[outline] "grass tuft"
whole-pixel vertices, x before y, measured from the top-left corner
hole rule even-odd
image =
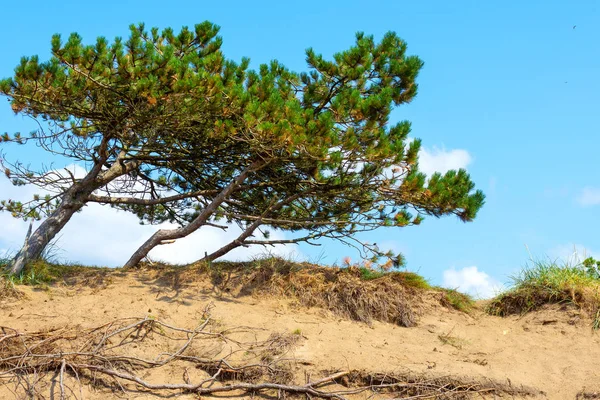
[[[8,255],[0,257],[0,301],[9,300],[14,300],[19,299],[24,297],[24,293],[17,289],[15,283],[11,280],[9,276],[4,273],[5,270],[8,266],[11,259]]]
[[[447,307],[455,309],[462,312],[469,313],[472,311],[475,306],[475,302],[473,298],[467,294],[462,293],[454,289],[442,288],[437,288],[441,291],[442,295],[441,303]]]
[[[60,282],[74,284],[72,283],[88,280],[93,280],[97,283],[104,283],[108,274],[114,270],[106,268],[78,265],[80,264],[71,264],[55,263],[40,259],[29,263],[19,274],[15,275],[8,274],[4,271],[10,259],[0,259],[0,269],[3,279],[9,281],[14,285],[25,285],[34,286],[47,285]]]
[[[370,268],[364,267],[358,267],[358,271],[360,272],[360,279],[367,281],[374,280],[382,277],[386,274],[385,273],[384,271],[378,271]]]
[[[3,276],[0,276],[0,301],[13,300],[17,300],[26,296],[22,291],[18,290],[13,282]]]
[[[348,265],[344,267],[325,267],[273,257],[259,259],[246,263],[232,263],[224,262],[212,263],[208,271],[216,288],[234,295],[255,295],[259,293],[269,293],[274,295],[291,297],[304,306],[324,308],[354,320],[370,323],[373,319],[408,327],[416,324],[417,312],[423,301],[431,292],[442,293],[445,300],[440,302],[444,306],[463,311],[468,310],[473,303],[471,298],[458,292],[432,287],[425,278],[413,272],[401,271],[387,271],[367,265]]]
[[[600,279],[581,263],[569,263],[559,264],[555,261],[533,260],[533,265],[527,266],[518,274],[512,277],[512,288],[493,299],[487,307],[487,312],[493,315],[502,316],[514,314],[523,314],[537,309],[546,304],[572,304],[581,309],[588,311],[594,320],[594,329],[600,328]]]

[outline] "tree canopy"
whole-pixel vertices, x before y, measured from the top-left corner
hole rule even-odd
[[[369,257],[388,256],[375,246],[357,240],[355,234],[383,227],[403,227],[420,223],[424,215],[440,216],[454,214],[464,221],[472,221],[485,200],[464,170],[426,176],[418,170],[419,140],[409,140],[410,122],[404,121],[393,124],[389,121],[392,108],[411,101],[417,93],[416,78],[423,64],[419,57],[406,55],[406,43],[390,31],[377,43],[373,37],[358,32],[354,46],[327,59],[310,48],[306,52],[307,72],[292,72],[276,60],[251,71],[248,58],[237,62],[224,58],[217,26],[205,21],[191,29],[146,29],[143,24],[131,26],[128,40],[98,38],[95,44],[87,45],[74,33],[63,43],[59,35],[52,37],[52,58],[44,63],[35,56],[22,58],[13,77],[0,81],[0,93],[8,98],[15,113],[33,117],[40,127],[28,135],[4,133],[2,142],[33,143],[57,157],[65,157],[86,168],[82,177],[49,169],[31,171],[21,159],[10,163],[2,157],[5,173],[16,184],[35,184],[49,194],[36,197],[28,202],[2,201],[1,208],[20,218],[44,219],[12,262],[11,272],[19,272],[29,260],[35,259],[78,209],[93,201],[135,213],[144,223],[177,222],[180,228],[157,230],[125,265],[134,266],[159,244],[186,236],[202,227],[228,229],[226,222],[241,226],[241,236],[207,257],[213,260],[240,246],[311,242],[326,236],[356,245]],[[271,240],[266,229],[280,229],[290,232],[289,240]]]

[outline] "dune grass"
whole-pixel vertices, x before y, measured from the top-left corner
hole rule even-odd
[[[5,272],[5,268],[10,261],[10,258],[0,258],[0,275],[5,280],[10,282],[14,285],[24,285],[35,286],[46,285],[64,281],[70,279],[78,280],[93,275],[109,273],[116,270],[110,268],[53,262],[41,259],[31,262],[18,275],[12,275]]]
[[[594,320],[593,324],[595,329],[600,328],[600,278],[595,268],[596,262],[592,259],[587,259],[586,262],[567,262],[561,263],[549,260],[533,260],[531,264],[522,269],[519,273],[511,278],[513,282],[510,289],[494,298],[487,307],[487,312],[493,315],[502,316],[514,314],[523,314],[538,309],[546,304],[571,304],[583,310],[587,311]],[[594,261],[591,265],[590,260]]]
[[[23,292],[17,289],[15,282],[11,280],[9,276],[0,273],[0,301],[11,299],[19,299],[25,296],[24,295]],[[2,272],[8,265],[10,261],[10,257],[6,256],[2,256],[0,259],[0,272]]]
[[[469,295],[458,291],[454,289],[443,288],[441,287],[436,287],[435,289],[440,291],[442,295],[441,303],[446,306],[457,310],[465,313],[469,313],[473,311],[475,307],[476,303],[474,299]]]
[[[322,307],[355,320],[367,322],[377,320],[390,322],[403,326],[415,326],[417,317],[417,311],[425,296],[435,299],[443,306],[468,313],[474,305],[472,298],[457,291],[433,286],[423,277],[413,272],[405,271],[388,271],[368,265],[350,265],[343,267],[328,267],[271,256],[244,262],[226,262],[197,263],[185,266],[177,266],[155,262],[141,265],[142,269],[153,270],[156,279],[171,279],[175,282],[190,281],[209,278],[219,292],[240,295],[272,294],[292,298],[304,305]],[[17,276],[4,275],[3,279],[14,285],[29,285],[47,287],[56,283],[70,285],[80,283],[97,287],[112,282],[114,276],[126,272],[120,268],[102,268],[52,262],[41,259],[31,263]]]

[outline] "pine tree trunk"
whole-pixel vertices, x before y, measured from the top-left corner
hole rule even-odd
[[[11,274],[18,274],[24,269],[28,262],[39,259],[46,247],[56,235],[67,223],[75,213],[83,207],[85,197],[89,196],[94,189],[90,189],[81,191],[80,185],[75,185],[66,192],[60,205],[31,235],[27,237],[23,246],[9,265],[8,272]]]
[[[104,185],[136,168],[139,164],[135,161],[125,164],[121,162],[126,152],[121,152],[118,158],[109,169],[102,171],[103,162],[107,159],[100,159],[83,179],[75,182],[64,194],[60,204],[54,212],[37,228],[33,234],[27,237],[23,246],[8,266],[7,272],[11,274],[18,274],[24,269],[28,262],[39,259],[46,247],[70,220],[72,216],[84,206],[93,192]]]

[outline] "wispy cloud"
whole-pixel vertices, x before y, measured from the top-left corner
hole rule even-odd
[[[577,201],[580,205],[585,206],[593,206],[600,205],[600,188],[588,186],[588,187],[583,188],[578,197],[577,196]]]

